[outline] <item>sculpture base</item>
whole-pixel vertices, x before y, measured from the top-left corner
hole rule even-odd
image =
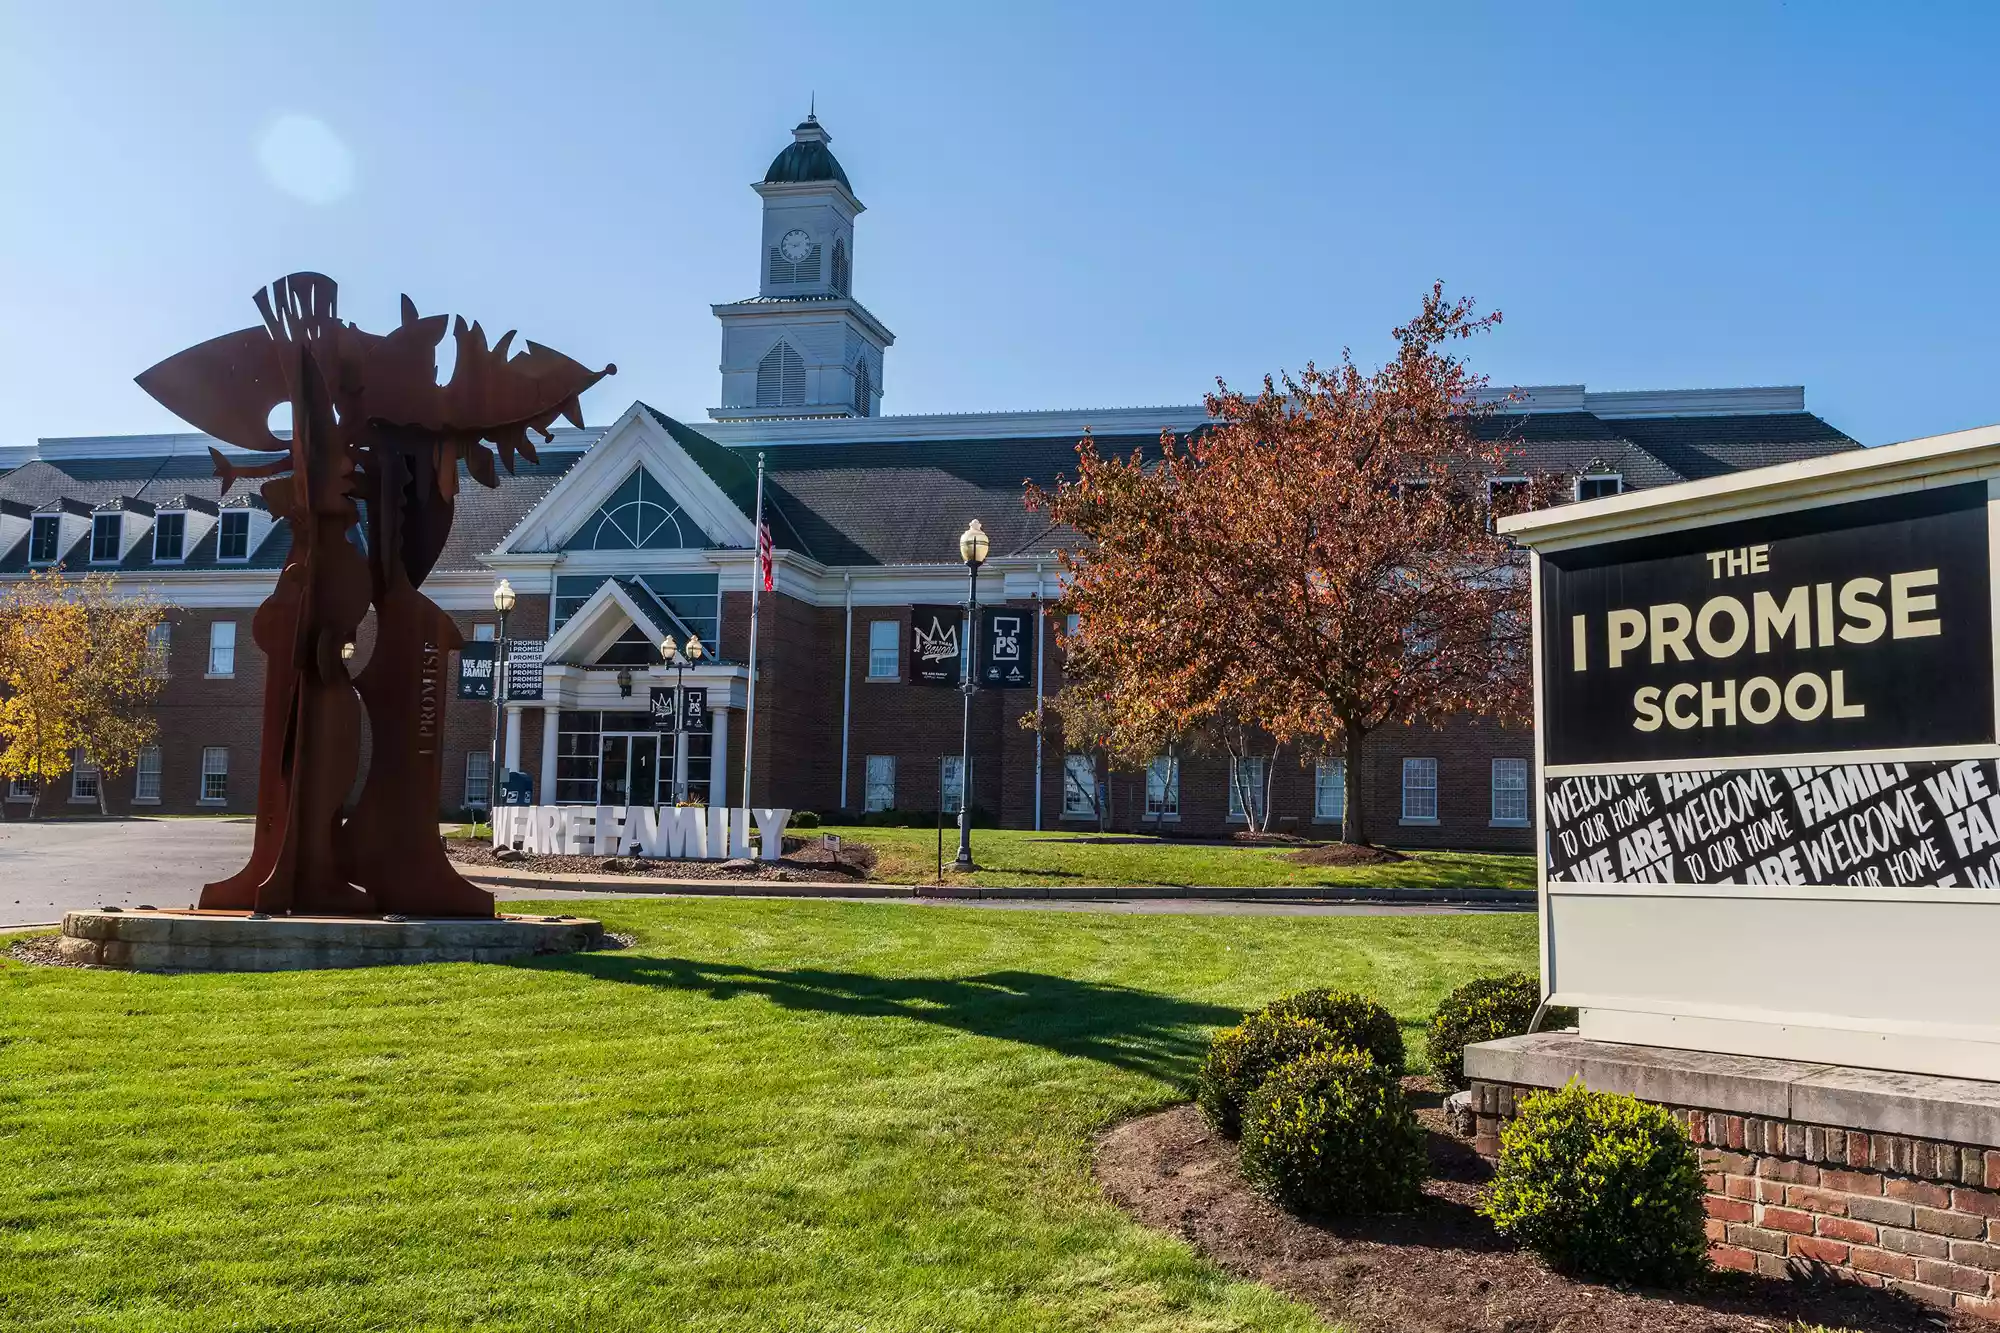
[[[488,919],[417,918],[405,920],[312,916],[259,917],[233,912],[136,910],[68,912],[56,950],[64,961],[79,965],[152,972],[288,971],[445,962],[510,962],[536,956],[579,952],[604,947],[604,926],[596,919],[505,916]]]

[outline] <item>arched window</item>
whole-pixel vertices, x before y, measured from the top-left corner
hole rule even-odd
[[[630,550],[698,548],[708,545],[708,539],[644,467],[635,470],[566,543],[565,550]]]
[[[832,260],[831,284],[834,293],[845,296],[849,290],[849,260],[844,238],[836,238]]]
[[[757,376],[756,405],[760,407],[802,407],[806,400],[806,372],[802,358],[786,341],[780,341],[760,360]]]
[[[872,415],[872,388],[869,361],[865,354],[858,359],[854,369],[854,407],[858,414],[865,417]]]

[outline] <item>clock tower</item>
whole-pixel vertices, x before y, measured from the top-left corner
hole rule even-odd
[[[812,115],[793,130],[793,141],[774,159],[764,179],[752,187],[763,199],[762,231],[758,253],[759,287],[755,298],[711,307],[722,325],[722,406],[709,410],[717,421],[759,418],[873,416],[879,412],[883,355],[894,336],[851,295],[855,261],[854,221],[863,208],[829,146],[830,136]]]

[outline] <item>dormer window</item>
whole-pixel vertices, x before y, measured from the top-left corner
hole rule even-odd
[[[186,514],[176,512],[166,512],[156,515],[153,536],[153,561],[158,562],[178,562],[184,559],[186,524]]]
[[[1576,484],[1576,497],[1578,501],[1586,501],[1621,494],[1623,489],[1621,474],[1612,473],[1588,474],[1578,477]]]
[[[93,519],[90,559],[93,564],[104,564],[115,563],[121,558],[122,532],[122,515],[118,513],[96,514]]]
[[[217,558],[222,561],[246,561],[249,555],[250,514],[243,510],[233,510],[220,515]]]
[[[36,565],[52,565],[58,560],[60,552],[60,517],[56,515],[35,515],[32,520],[29,554],[29,563]]]
[[[800,354],[786,342],[780,341],[760,361],[757,374],[756,405],[760,407],[802,407],[806,401],[806,370]]]

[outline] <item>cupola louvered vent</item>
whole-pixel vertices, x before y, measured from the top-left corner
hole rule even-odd
[[[850,269],[847,249],[844,238],[838,238],[835,243],[832,259],[831,285],[835,294],[846,295],[849,291]]]
[[[814,243],[805,257],[794,263],[786,259],[780,247],[772,246],[769,252],[769,280],[772,285],[815,284],[821,280],[821,268],[822,246]]]
[[[762,358],[758,365],[756,398],[758,407],[802,407],[806,400],[806,371],[802,358],[788,343],[780,341]]]
[[[856,362],[854,370],[854,408],[862,417],[872,415],[872,384],[868,359],[865,355]]]

